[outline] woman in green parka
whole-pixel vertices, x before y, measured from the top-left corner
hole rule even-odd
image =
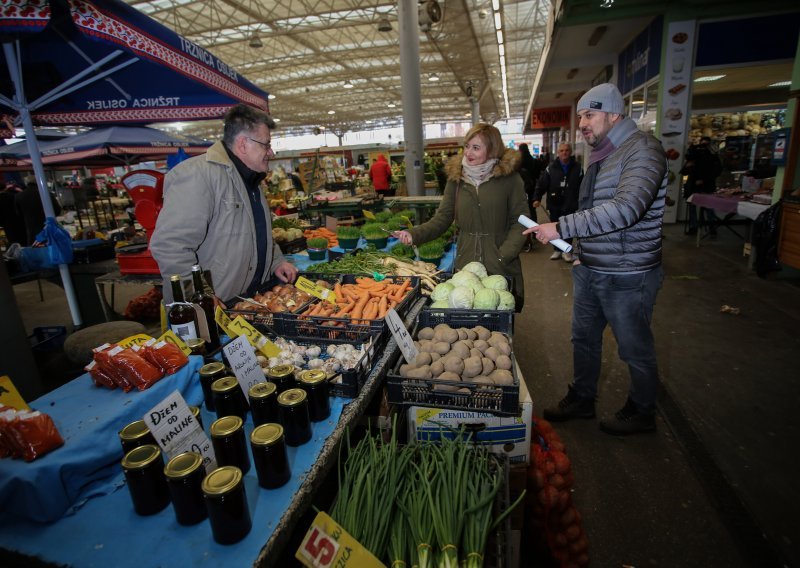
[[[524,289],[519,255],[526,241],[517,219],[528,212],[523,180],[518,172],[521,159],[518,151],[504,147],[500,133],[496,127],[486,124],[476,124],[466,134],[463,155],[455,156],[448,161],[446,171],[448,179],[441,204],[433,218],[422,225],[397,233],[397,237],[406,245],[418,245],[438,238],[454,221],[459,229],[457,242],[456,271],[472,261],[478,261],[484,264],[489,274],[499,274],[513,278],[517,312],[522,309]]]

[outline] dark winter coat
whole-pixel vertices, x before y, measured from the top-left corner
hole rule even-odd
[[[554,160],[542,174],[538,181],[533,201],[541,201],[544,194],[548,195],[546,205],[551,217],[555,211],[558,216],[573,213],[578,209],[578,199],[581,182],[583,178],[583,170],[573,157],[570,157],[567,174],[565,175],[559,159]]]
[[[559,218],[559,230],[562,238],[579,238],[577,252],[581,263],[594,270],[609,273],[631,273],[647,271],[660,265],[662,256],[662,226],[667,184],[667,163],[663,147],[657,139],[638,130],[634,122],[628,117],[612,129],[608,136],[617,148],[601,162],[595,177],[592,170],[596,165],[590,166],[581,185],[579,200],[579,211]]]
[[[458,155],[451,158],[446,165],[448,180],[440,206],[432,219],[422,225],[410,229],[414,244],[418,245],[436,239],[455,221],[459,229],[455,266],[458,270],[471,261],[478,261],[484,264],[489,274],[499,274],[511,277],[515,280],[515,290],[519,297],[523,296],[522,268],[518,256],[526,241],[526,237],[522,235],[523,228],[517,221],[520,215],[528,215],[528,210],[522,179],[518,172],[520,156],[516,150],[506,149],[502,157],[493,170],[493,176],[477,188],[461,179],[462,156]]]

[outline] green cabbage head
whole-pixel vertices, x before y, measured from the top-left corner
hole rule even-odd
[[[475,261],[469,263],[462,268],[462,271],[467,271],[473,273],[480,278],[484,278],[488,275],[487,271],[485,267],[482,263]]]
[[[515,299],[512,293],[504,290],[498,290],[497,292],[499,299],[496,309],[501,310],[511,310],[515,309]]]
[[[450,294],[454,290],[455,286],[449,282],[445,282],[437,285],[432,292],[431,295],[432,300],[435,302],[443,300],[446,302]]]
[[[469,287],[458,287],[453,290],[449,296],[448,303],[450,308],[459,309],[472,309],[474,298],[474,292]]]
[[[483,288],[475,294],[473,305],[473,309],[495,310],[499,302],[499,295],[497,291],[489,288]]]
[[[500,275],[493,275],[485,277],[481,281],[485,288],[489,288],[497,290],[508,290],[508,281],[504,276]]]

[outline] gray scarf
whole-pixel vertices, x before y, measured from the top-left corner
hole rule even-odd
[[[479,185],[492,177],[492,171],[499,160],[497,159],[490,159],[482,164],[474,166],[467,164],[466,157],[462,157],[462,167],[461,178],[468,183],[472,184],[477,189]]]

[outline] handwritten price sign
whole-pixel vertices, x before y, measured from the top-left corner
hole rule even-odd
[[[325,568],[333,566],[345,568],[386,568],[379,560],[360,544],[336,522],[324,512],[320,512],[315,518],[294,557],[305,566],[311,568]]]

